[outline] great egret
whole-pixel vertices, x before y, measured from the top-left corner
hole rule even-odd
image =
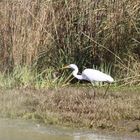
[[[73,64],[69,64],[71,65],[68,65],[64,67],[63,66],[63,70],[65,68],[69,68],[73,69],[73,72],[72,73],[74,77],[80,80],[85,80],[91,82],[92,85],[93,83],[94,82],[103,82],[112,83],[114,80],[111,76],[104,73],[98,70],[88,68],[84,70],[83,70],[81,75],[78,75],[78,73],[79,69],[78,69],[77,65]],[[104,96],[105,96],[109,87],[109,84],[105,92]]]

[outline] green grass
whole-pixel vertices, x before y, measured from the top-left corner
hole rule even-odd
[[[24,66],[19,65],[19,66],[14,67],[12,71],[6,72],[1,72],[0,75],[0,88],[8,89],[19,88],[24,88],[39,89],[43,89],[56,88],[68,86],[68,85],[73,83],[73,86],[80,86],[79,82],[77,80],[76,84],[73,80],[75,79],[72,74],[72,70],[69,69],[65,70],[58,68],[52,68],[54,67],[47,68],[42,71],[37,71],[39,70],[35,67],[30,67],[26,65]],[[137,75],[137,77],[132,76],[129,80],[129,77],[124,78],[125,79],[118,79],[117,77],[113,77],[113,69],[112,64],[106,64],[106,63],[99,66],[101,67],[97,67],[93,66],[93,69],[97,69],[105,73],[110,75],[114,78],[115,82],[110,85],[115,88],[119,87],[118,88],[126,87],[126,84],[128,88],[129,86],[133,87],[139,86],[139,75]],[[97,86],[98,87],[105,87],[107,83],[97,82],[93,84]],[[82,71],[81,69],[80,74]],[[129,83],[130,80],[131,83]],[[127,78],[128,78],[128,82],[127,79]]]
[[[18,66],[14,68],[12,72],[0,73],[0,87],[6,89],[19,88],[23,88],[40,89],[45,89],[61,87],[66,86],[68,83],[69,85],[70,77],[66,75],[65,71],[62,71],[61,74],[57,72],[58,71],[52,68],[49,68],[41,72],[42,73],[37,72],[37,69],[34,69],[30,67],[26,66]]]

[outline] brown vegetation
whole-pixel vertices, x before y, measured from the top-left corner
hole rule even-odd
[[[140,33],[140,24],[139,20],[140,14],[140,0],[120,0],[116,1],[106,0],[95,1],[87,0],[37,0],[2,0],[0,3],[0,68],[5,71],[11,69],[16,65],[24,65],[35,66],[39,71],[41,71],[48,67],[53,67],[57,68],[67,63],[77,63],[81,68],[86,67],[92,67],[93,64],[98,67],[104,64],[112,64],[112,74],[118,78],[129,76],[129,81],[125,80],[127,82],[131,84],[138,84],[140,75],[139,71],[140,67],[139,62],[140,64],[140,41],[139,37]]]

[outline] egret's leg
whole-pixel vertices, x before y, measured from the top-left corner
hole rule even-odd
[[[93,83],[91,81],[92,87],[92,88],[94,91],[94,99],[96,95],[96,91]]]
[[[103,96],[104,97],[105,97],[110,85],[109,83]]]
[[[85,94],[87,97],[90,97],[90,92],[89,94],[90,89],[89,91],[90,88],[91,90],[91,86],[87,84],[87,88],[85,89],[89,89],[86,91]]]

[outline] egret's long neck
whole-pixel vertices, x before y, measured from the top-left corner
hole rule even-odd
[[[72,73],[74,77],[75,77],[80,80],[84,79],[83,78],[82,75],[78,75],[78,68],[76,68]]]

